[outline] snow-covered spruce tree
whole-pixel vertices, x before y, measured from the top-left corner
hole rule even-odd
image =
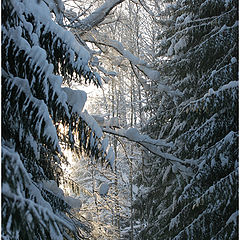
[[[138,239],[237,239],[238,225],[238,76],[238,20],[238,2],[218,0],[206,1],[182,0],[178,1],[171,1],[161,13],[159,38],[158,66],[161,76],[158,82],[152,83],[155,88],[152,98],[145,109],[153,115],[143,130],[154,138],[162,138],[174,144],[173,154],[181,159],[193,169],[194,174],[188,177],[180,171],[176,171],[176,166],[161,158],[151,157],[145,170],[139,177],[139,184],[145,185],[138,197],[136,203],[136,218],[140,219],[144,227],[138,235]],[[160,86],[165,83],[173,90],[167,93]]]
[[[79,155],[84,154],[90,156],[93,162],[104,162],[108,165],[112,164],[112,159],[106,162],[107,156],[106,151],[102,149],[102,132],[95,120],[86,112],[81,112],[87,96],[84,92],[61,87],[62,83],[68,82],[72,80],[79,82],[83,81],[100,86],[100,81],[97,75],[93,73],[88,64],[90,54],[75,39],[71,33],[61,27],[63,5],[61,1],[13,0],[2,0],[2,7],[2,154],[2,239],[80,239],[89,236],[91,230],[88,223],[72,217],[70,210],[72,205],[67,204],[61,190],[57,185],[63,173],[61,169],[61,163],[66,161],[59,145],[63,144]]]

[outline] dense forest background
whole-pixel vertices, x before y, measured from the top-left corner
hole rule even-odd
[[[192,239],[238,239],[238,89],[238,1],[232,0],[26,0],[2,0],[2,36],[1,127],[2,133],[1,140],[2,160],[1,179],[2,239],[42,240],[51,239],[137,239],[141,240]]]

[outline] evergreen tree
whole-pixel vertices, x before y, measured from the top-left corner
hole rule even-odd
[[[113,158],[109,159],[106,150],[101,147],[103,134],[96,122],[86,111],[81,112],[87,97],[85,92],[61,87],[62,84],[68,84],[72,81],[89,83],[93,82],[97,86],[101,85],[98,75],[94,73],[88,63],[90,57],[88,51],[75,40],[73,34],[61,27],[62,21],[63,5],[61,1],[16,0],[2,0],[2,7],[2,155],[2,239],[81,239],[90,235],[91,227],[87,221],[74,218],[71,212],[72,205],[67,201],[59,187],[59,182],[63,175],[61,164],[67,162],[61,148],[63,144],[69,149],[79,156],[84,155],[91,157],[92,162],[99,163],[104,163],[108,166],[112,166]]]
[[[183,160],[182,164],[194,171],[181,171],[174,162],[170,162],[160,158],[147,156],[146,160],[150,166],[145,171],[145,177],[139,175],[139,185],[144,185],[135,203],[136,213],[136,218],[141,220],[144,227],[138,235],[138,239],[237,239],[238,227],[238,111],[238,7],[237,1],[214,0],[210,1],[178,0],[180,1],[166,1],[165,9],[160,13],[161,19],[158,21],[160,25],[158,61],[155,63],[161,74],[159,81],[151,83],[155,89],[146,109],[152,116],[142,130],[155,138],[161,138],[173,143],[174,147],[171,153]],[[164,83],[172,90],[167,92],[160,87]]]

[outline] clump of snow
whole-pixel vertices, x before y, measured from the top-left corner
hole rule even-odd
[[[239,82],[237,81],[233,81],[229,82],[229,83],[224,85],[221,87],[220,87],[218,91],[223,91],[227,89],[234,88],[238,88],[238,86]]]
[[[99,66],[99,61],[98,57],[94,56],[93,57],[91,60],[91,65],[94,66]]]
[[[33,219],[32,215],[30,214],[32,213],[28,213],[26,217],[26,218],[29,223],[32,223]]]
[[[232,65],[233,64],[237,62],[237,61],[236,57],[232,57],[231,60]]]
[[[172,172],[175,173],[179,170],[178,169],[176,165],[174,163],[172,166]]]
[[[217,90],[215,92],[211,87],[208,92],[208,93],[205,94],[203,98],[206,98],[214,94],[217,95],[222,92],[229,89],[234,88],[238,88],[238,81],[232,81],[222,86]],[[198,100],[201,101],[201,99]]]
[[[2,188],[1,186],[2,192],[10,192],[11,191],[10,188],[9,184],[6,182],[7,183],[2,182]]]
[[[25,183],[25,187],[28,187],[29,193],[31,195],[35,196],[38,204],[45,209],[48,210],[52,211],[51,205],[46,201],[43,198],[38,188],[33,184],[29,174],[26,170],[20,158],[19,153],[15,152],[15,148],[7,146],[4,141],[2,145],[2,158],[6,157],[6,155],[9,159],[8,163],[10,166],[14,166],[14,170],[11,174],[20,176]],[[6,193],[7,194],[11,193],[10,187],[7,182],[5,185],[3,182],[2,187],[2,193]],[[14,196],[20,199],[23,197],[18,194]],[[19,183],[17,187],[20,187]]]
[[[186,18],[184,20],[184,24],[186,24],[192,21],[192,19],[191,15],[190,15],[186,16]]]
[[[37,21],[42,22],[45,26],[45,31],[49,31],[53,33],[58,37],[63,40],[64,43],[78,55],[77,61],[73,63],[77,68],[83,67],[86,72],[90,71],[89,66],[88,68],[88,63],[90,59],[90,54],[87,49],[83,46],[79,44],[79,43],[71,32],[65,29],[58,24],[54,21],[52,19],[51,13],[49,7],[56,13],[57,11],[56,18],[57,22],[61,22],[62,18],[61,14],[64,8],[63,4],[61,0],[51,1],[53,0],[45,0],[48,2],[49,6],[43,1],[38,2],[38,0],[25,0],[23,1],[25,9],[25,12],[30,15],[33,15]],[[14,0],[13,0],[13,4],[18,3]],[[35,33],[40,34],[40,31]]]
[[[72,208],[76,209],[80,209],[82,205],[82,201],[79,199],[74,198],[69,196],[65,196],[64,199]]]
[[[32,93],[31,93],[29,84],[27,80],[16,77],[15,78],[9,79],[9,84],[13,86],[17,86],[19,90],[19,92],[24,92],[28,97],[29,95],[29,103],[32,102],[38,110],[38,114],[35,116],[30,116],[31,118],[33,117],[37,119],[38,119],[36,126],[37,126],[38,132],[38,136],[40,136],[41,132],[41,128],[42,124],[40,124],[44,121],[45,122],[44,133],[44,134],[47,138],[47,140],[51,140],[53,144],[54,148],[58,148],[60,151],[60,148],[56,130],[55,126],[53,124],[52,120],[49,115],[48,109],[44,101],[33,97]]]
[[[84,107],[85,103],[87,99],[87,95],[85,91],[79,90],[74,90],[70,88],[66,87],[62,88],[62,89],[67,95],[67,100],[68,104],[72,107],[72,112],[79,114],[81,113]]]
[[[107,137],[103,139],[102,141],[101,150],[103,151],[103,155],[105,153],[108,145],[108,138]]]
[[[212,193],[214,192],[214,186],[212,186],[209,188],[209,192]]]
[[[214,167],[216,163],[215,158],[212,158],[211,163],[211,167],[213,168]]]
[[[208,92],[208,95],[212,95],[214,92],[214,91],[211,87]]]
[[[24,50],[25,52],[29,52],[31,48],[30,44],[23,38],[21,37],[22,33],[22,28],[19,26],[15,28],[10,28],[9,31],[7,31],[5,32],[6,29],[3,26],[3,30],[5,34],[6,33],[10,39],[13,39],[15,43],[16,43],[20,50]]]
[[[44,1],[32,0],[24,0],[23,2],[25,6],[26,11],[29,13],[34,15],[35,16],[40,16],[45,19],[51,21],[51,15],[49,7],[48,7]]]
[[[54,193],[56,195],[60,196],[64,196],[63,190],[57,186],[57,183],[53,180],[45,180],[42,182],[44,187],[45,188],[50,191]]]
[[[184,21],[184,19],[186,15],[186,13],[182,14],[181,16],[177,17],[176,22],[178,24]]]
[[[219,157],[221,161],[221,164],[223,167],[228,165],[229,162],[227,157],[225,156],[223,156],[225,155],[221,153]]]
[[[111,146],[108,151],[107,157],[106,158],[108,161],[111,167],[112,169],[113,167],[114,162],[115,158],[115,155],[113,150]]]
[[[224,5],[226,9],[231,2],[231,0],[224,0],[225,4]]]
[[[49,6],[49,10],[54,12],[56,17],[56,19],[58,23],[62,23],[63,17],[64,5],[62,1],[63,0],[45,0],[45,1],[48,5]]]
[[[113,71],[109,71],[111,72],[108,72],[108,76],[109,75],[113,77],[117,76],[117,72]]]
[[[230,224],[232,221],[236,226],[237,224],[238,217],[239,215],[239,211],[238,210],[232,214],[229,218],[226,223],[226,225]]]
[[[100,138],[104,135],[103,134],[102,130],[94,118],[91,115],[90,116],[86,110],[85,111],[80,114],[80,115],[82,118],[94,132],[98,138]]]
[[[215,70],[213,70],[211,74],[211,78],[212,77],[218,72]]]
[[[61,76],[57,76],[53,74],[50,74],[48,78],[49,82],[51,85],[53,90],[58,96],[58,101],[61,102],[61,103],[64,107],[66,109],[66,113],[69,114],[68,112],[68,108],[66,104],[67,100],[67,95],[63,90],[62,92],[61,84],[62,86],[62,81],[63,81]]]
[[[105,120],[103,116],[97,115],[92,115],[92,116],[96,121],[99,125],[100,126],[104,126]]]
[[[95,79],[96,79],[98,84],[99,84],[100,87],[102,87],[102,83],[101,76],[96,72],[94,72]]]
[[[104,43],[109,46],[110,46],[118,51],[123,57],[127,59],[133,64],[150,79],[155,80],[159,80],[160,74],[157,70],[154,69],[150,66],[143,60],[142,60],[134,55],[129,51],[125,49],[123,45],[119,41],[103,38]]]
[[[179,215],[175,216],[177,217],[172,218],[170,223],[169,226],[169,230],[173,229],[173,228],[178,226],[179,222]]]
[[[34,64],[43,65],[45,64],[47,56],[46,51],[42,48],[38,46],[33,46],[30,51],[29,56],[31,57]]]
[[[181,37],[183,38],[180,38],[178,42],[174,45],[175,54],[178,54],[180,51],[181,50],[185,47],[186,47],[187,43],[186,37]]]
[[[136,128],[129,128],[126,132],[126,137],[131,140],[138,141],[141,139],[141,136],[139,132]]]
[[[105,126],[108,127],[120,127],[120,121],[118,117],[113,117],[111,118],[107,121],[106,122]]]
[[[227,27],[225,23],[220,30],[219,32],[224,31],[228,28]]]
[[[174,50],[175,40],[173,40],[172,39],[171,44],[168,50],[167,54],[168,56],[172,56],[174,52]]]
[[[38,144],[34,139],[32,135],[33,134],[28,134],[26,137],[26,142],[30,145],[31,145],[32,150],[33,150],[36,157],[38,160],[40,157],[40,153],[38,148]]]
[[[99,190],[99,194],[103,197],[106,196],[109,190],[109,184],[107,183],[102,183],[100,186]]]

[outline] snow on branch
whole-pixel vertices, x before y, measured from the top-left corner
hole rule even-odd
[[[142,146],[152,153],[153,154],[157,156],[165,159],[171,162],[173,170],[173,172],[175,172],[179,170],[180,172],[187,176],[193,176],[192,168],[182,165],[187,163],[186,162],[176,157],[171,154],[164,152],[163,152],[158,148],[161,147],[173,147],[172,143],[168,143],[163,140],[160,139],[156,140],[151,138],[147,135],[141,135],[136,128],[131,128],[127,130],[119,129],[121,130],[114,130],[107,128],[103,128],[103,132],[114,135],[116,136],[125,138]]]
[[[147,83],[146,79],[145,79],[141,77],[137,73],[134,68],[134,66],[141,72],[150,80],[159,82],[160,77],[160,73],[147,64],[148,63],[143,60],[142,60],[133,54],[128,50],[118,41],[109,39],[100,35],[99,33],[95,33],[96,36],[94,36],[89,33],[82,38],[87,42],[90,42],[97,45],[102,45],[110,47],[116,50],[120,55],[129,60],[129,61],[134,72],[140,83],[145,90],[149,90],[149,86]],[[158,84],[158,90],[166,92],[171,95],[180,95],[179,91],[175,91],[166,85],[162,84]]]
[[[154,80],[158,80],[160,76],[160,73],[156,70],[155,70],[148,66],[146,62],[140,59],[134,55],[129,51],[125,49],[123,45],[119,41],[113,40],[107,38],[102,36],[98,33],[96,37],[94,37],[89,34],[85,36],[84,35],[84,40],[97,44],[99,44],[114,48],[114,49],[127,59],[149,78],[149,79]]]
[[[90,30],[104,21],[106,17],[114,7],[123,2],[125,0],[106,0],[104,4],[103,4],[98,8],[91,14],[89,16],[82,20],[73,27],[78,27],[82,30],[86,31],[90,31]]]

